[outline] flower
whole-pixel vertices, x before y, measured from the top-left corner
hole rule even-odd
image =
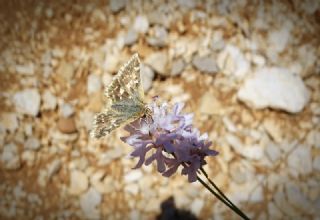
[[[147,117],[141,118],[129,124],[124,129],[129,132],[129,135],[120,139],[135,148],[130,155],[133,157],[138,157],[139,161],[134,168],[140,168],[143,164],[148,165],[155,161],[157,164],[157,169],[163,176],[170,177],[176,172],[179,166],[183,166],[181,173],[188,176],[188,181],[193,182],[197,180],[197,172],[202,166],[206,164],[205,159],[206,156],[214,156],[218,154],[217,151],[209,149],[211,142],[208,141],[208,134],[200,135],[199,131],[192,126],[192,121],[193,115],[180,113],[185,105],[182,103],[177,103],[173,106],[171,111],[169,111],[167,102],[158,106],[154,101],[149,107],[152,113],[151,117]]]

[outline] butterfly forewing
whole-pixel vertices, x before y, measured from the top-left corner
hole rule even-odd
[[[122,124],[130,122],[140,117],[145,113],[146,109],[144,101],[143,102],[144,96],[140,76],[140,62],[137,54],[135,54],[125,65],[121,67],[119,71],[112,81],[109,87],[105,88],[105,95],[106,101],[105,106],[102,112],[96,115],[94,119],[93,128],[91,132],[91,136],[97,138],[104,136],[116,128],[122,125]]]

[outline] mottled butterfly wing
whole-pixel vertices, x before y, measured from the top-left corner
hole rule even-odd
[[[141,83],[140,74],[140,62],[137,54],[134,54],[130,60],[123,66],[122,66],[117,74],[112,81],[110,85],[105,90],[105,94],[106,102],[103,111],[95,116],[93,124],[93,128],[91,132],[91,136],[97,138],[104,136],[123,124],[132,121],[141,116],[145,113],[146,109],[144,101],[144,95]]]

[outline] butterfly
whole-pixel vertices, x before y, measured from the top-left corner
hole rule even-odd
[[[150,110],[147,106],[144,101],[144,93],[141,82],[140,73],[140,62],[137,52],[130,59],[127,63],[122,66],[116,75],[112,80],[111,84],[105,88],[104,94],[106,99],[104,109],[99,113],[95,115],[93,122],[93,128],[90,132],[90,136],[96,138],[100,138],[106,135],[115,129],[124,124],[129,123],[139,118],[150,114]]]

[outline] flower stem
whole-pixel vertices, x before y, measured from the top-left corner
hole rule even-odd
[[[203,174],[210,183],[218,192],[218,193],[216,192],[211,188],[198,176],[197,177],[198,181],[204,186],[214,195],[221,201],[231,209],[244,219],[248,220],[249,218],[235,205],[228,199],[225,195],[216,185],[208,176],[207,174],[201,166],[200,170],[201,170]]]
[[[231,202],[232,201],[228,199],[228,198],[219,188],[209,177],[207,173],[203,168],[202,166],[200,169],[203,174],[212,186],[219,192],[221,196],[225,199],[236,209],[240,212],[242,212],[236,205]],[[245,215],[244,213],[243,215]]]

